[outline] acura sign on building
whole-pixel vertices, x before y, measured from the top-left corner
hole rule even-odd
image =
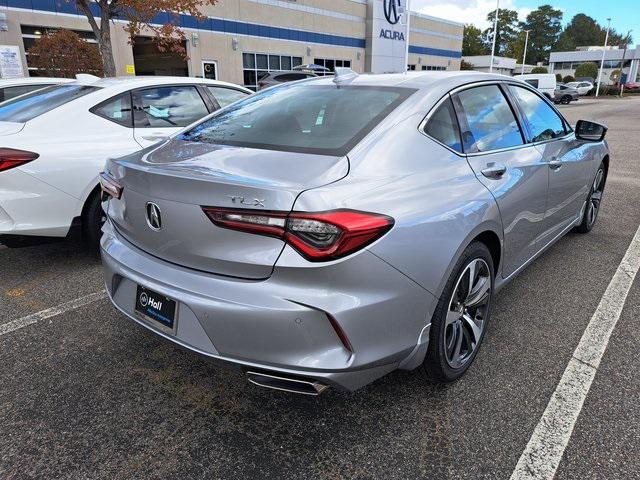
[[[408,32],[407,27],[407,21],[406,0],[368,0],[366,37],[367,51],[365,62],[365,70],[377,73],[406,72],[406,59]]]

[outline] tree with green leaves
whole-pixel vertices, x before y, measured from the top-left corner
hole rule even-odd
[[[525,21],[521,23],[521,30],[531,30],[529,38],[529,45],[527,51],[527,60],[532,63],[543,62],[548,61],[550,51],[555,47],[562,29],[562,11],[554,8],[550,5],[542,5],[528,14]]]
[[[563,80],[562,75],[560,73],[556,73],[556,81],[558,82],[562,82]]]
[[[575,50],[578,46],[590,46],[603,45],[606,34],[606,27],[601,26],[596,20],[587,15],[581,13],[574,16],[561,33],[557,44],[554,50],[567,51]],[[615,45],[624,46],[625,40],[615,29],[610,29],[608,45]]]
[[[518,19],[518,15],[515,10],[505,9],[499,10],[495,49],[495,56],[509,55],[509,47],[519,35]],[[490,27],[483,31],[483,42],[490,47],[493,41],[495,16],[495,11],[491,11],[487,16],[487,20],[490,24]]]
[[[482,38],[482,31],[478,28],[471,24],[467,24],[464,28],[462,50],[462,55],[467,56],[484,55],[489,53],[487,48]]]
[[[532,67],[531,73],[536,74],[543,74],[548,73],[548,69],[545,67],[538,66],[533,68]]]
[[[566,75],[563,79],[563,83],[568,83],[573,82],[575,81],[575,77],[571,75]]]
[[[575,78],[582,78],[580,77],[587,78],[596,79],[598,75],[598,67],[595,63],[591,62],[581,63],[576,69],[575,72]]]

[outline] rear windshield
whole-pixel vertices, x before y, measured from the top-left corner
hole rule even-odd
[[[0,105],[0,121],[24,123],[35,118],[64,104],[74,100],[98,89],[98,87],[66,84],[48,87],[7,101]]]
[[[300,85],[292,84],[261,92],[237,103],[181,135],[182,140],[264,149],[343,156],[394,109],[416,90],[405,88],[366,86]]]

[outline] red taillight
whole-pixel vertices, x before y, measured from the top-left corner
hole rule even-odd
[[[203,207],[203,210],[213,223],[221,227],[280,238],[284,240],[306,258],[311,261],[326,261],[343,257],[364,247],[379,238],[391,228],[394,222],[392,218],[384,215],[350,210],[339,210],[313,213],[301,212],[290,213]]]
[[[4,171],[25,164],[38,158],[39,154],[32,152],[8,148],[0,148],[0,171]]]
[[[100,180],[100,184],[102,192],[116,199],[120,199],[122,194],[123,188],[109,173],[105,172],[101,172],[99,176]]]

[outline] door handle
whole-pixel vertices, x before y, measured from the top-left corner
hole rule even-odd
[[[506,167],[503,165],[492,163],[487,166],[486,168],[481,170],[482,175],[488,178],[497,179],[503,176],[506,171]]]
[[[548,164],[549,166],[552,170],[556,170],[560,169],[563,165],[563,162],[555,157],[551,159]]]

